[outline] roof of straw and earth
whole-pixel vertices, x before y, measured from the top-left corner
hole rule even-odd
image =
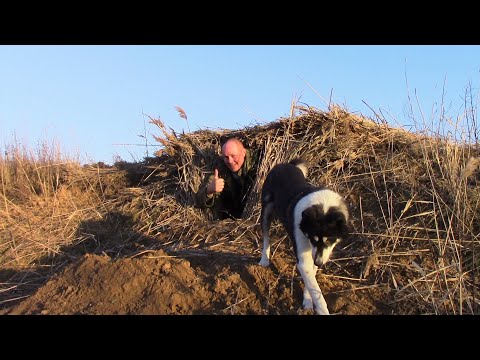
[[[316,275],[332,314],[443,314],[476,313],[477,268],[479,263],[474,253],[479,231],[478,148],[454,144],[446,140],[412,133],[333,106],[326,112],[307,107],[300,108],[297,114],[269,123],[236,130],[206,130],[177,134],[158,119],[150,119],[160,132],[156,138],[161,147],[154,156],[139,163],[120,162],[111,167],[63,165],[56,168],[60,180],[53,196],[18,206],[10,203],[0,235],[8,240],[2,250],[0,311],[5,314],[311,314],[301,308],[303,283],[296,267],[293,250],[284,230],[277,221],[271,226],[272,262],[269,268],[259,266],[261,243],[259,194],[266,174],[276,164],[301,156],[309,163],[309,181],[317,185],[326,185],[344,195],[351,211],[353,231],[349,239],[336,247],[330,261]],[[194,195],[219,152],[220,144],[226,136],[238,136],[252,149],[261,153],[257,179],[241,220],[213,220],[209,212],[194,206]]]

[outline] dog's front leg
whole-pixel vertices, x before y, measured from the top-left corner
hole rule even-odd
[[[304,309],[313,309],[313,302],[310,292],[306,286],[304,286],[303,297],[303,305]],[[313,265],[313,273],[316,277],[317,270],[319,268],[315,265]]]
[[[269,266],[270,249],[269,238],[268,233],[264,233],[263,236],[263,246],[262,255],[261,259],[259,263],[260,265],[265,267]]]
[[[314,264],[312,259],[310,253],[304,253],[299,255],[299,260],[298,267],[305,285],[304,292],[304,297],[303,304],[304,308],[308,309],[312,309],[312,300],[314,306],[317,313],[321,315],[329,315],[329,311],[327,305],[317,281],[315,276],[316,274],[317,268]]]
[[[307,287],[304,284],[303,299],[303,308],[306,309],[313,309],[313,301],[309,291]]]
[[[269,266],[270,251],[269,234],[269,229],[272,221],[273,203],[269,202],[265,202],[262,204],[261,219],[261,223],[263,239],[263,246],[262,255],[261,259],[259,263],[260,265],[265,267]]]

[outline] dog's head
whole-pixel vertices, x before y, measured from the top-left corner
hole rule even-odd
[[[317,204],[309,207],[303,211],[300,226],[301,230],[313,245],[313,257],[315,265],[320,267],[327,262],[336,244],[348,237],[349,232],[348,221],[348,211],[344,203],[339,206],[330,206],[325,213],[323,204]]]

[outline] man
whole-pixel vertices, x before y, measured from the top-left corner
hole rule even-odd
[[[205,208],[211,208],[217,218],[222,219],[230,218],[237,219],[241,217],[243,210],[256,177],[256,160],[251,152],[245,148],[242,142],[237,138],[230,138],[222,145],[222,157],[215,166],[213,174],[206,179],[197,193],[197,206]]]

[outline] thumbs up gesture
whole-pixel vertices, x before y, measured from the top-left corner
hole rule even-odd
[[[207,194],[209,195],[215,193],[220,193],[224,188],[225,183],[223,178],[220,178],[218,174],[218,169],[215,169],[213,179],[208,183],[207,188]]]

